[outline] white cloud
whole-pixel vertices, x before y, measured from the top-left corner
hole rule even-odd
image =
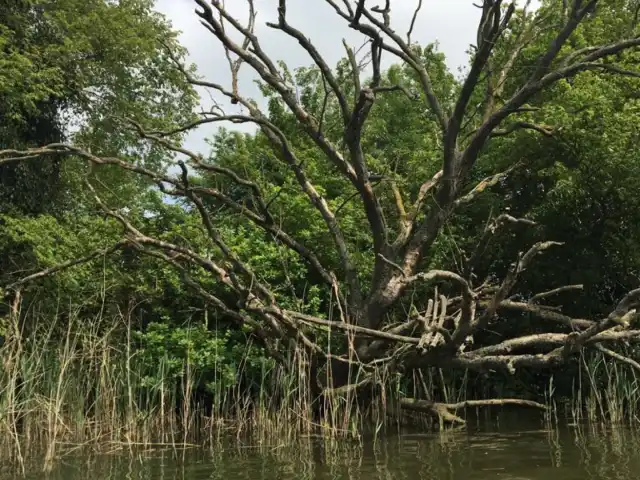
[[[454,71],[467,64],[466,49],[474,42],[475,32],[480,13],[471,0],[423,0],[423,5],[414,28],[412,39],[423,44],[437,41],[447,58],[447,65]],[[230,76],[227,62],[220,44],[206,28],[201,25],[194,11],[196,6],[192,0],[158,0],[156,8],[170,19],[174,27],[182,32],[180,40],[190,53],[189,60],[197,64],[200,74],[211,80],[228,85]],[[288,22],[305,33],[331,66],[344,56],[343,37],[352,46],[362,45],[363,37],[348,27],[346,21],[339,17],[325,0],[289,0],[287,14]],[[283,60],[291,69],[310,65],[312,61],[306,52],[292,39],[282,32],[267,27],[264,22],[276,20],[278,0],[254,0],[258,14],[256,31],[264,50],[275,60]],[[392,0],[392,28],[405,36],[418,0]],[[245,64],[240,76],[239,89],[242,94],[259,100],[260,95],[252,80],[257,76]],[[213,128],[203,128],[191,134],[187,141],[187,148],[204,153],[209,149],[204,139],[212,134]],[[227,0],[228,9],[236,18],[246,20],[248,11],[246,2],[241,0]],[[388,57],[384,64],[392,63],[394,58]],[[368,0],[374,5],[376,0]],[[205,95],[203,101],[209,100]]]

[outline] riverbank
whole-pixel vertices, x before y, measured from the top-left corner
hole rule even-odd
[[[96,452],[197,448],[210,447],[230,438],[244,438],[251,445],[290,444],[311,436],[360,442],[365,438],[385,436],[408,430],[423,432],[460,427],[456,422],[450,426],[447,419],[393,408],[394,400],[402,394],[434,401],[460,404],[459,417],[491,419],[505,408],[468,408],[470,383],[453,381],[441,370],[426,372],[401,384],[386,382],[374,401],[365,407],[357,405],[350,393],[325,398],[320,418],[309,385],[308,359],[293,355],[287,368],[273,362],[264,361],[254,383],[230,382],[226,389],[215,388],[215,372],[223,370],[213,365],[214,382],[205,383],[201,363],[187,361],[177,366],[165,355],[152,364],[135,338],[135,332],[116,323],[84,322],[72,318],[62,334],[55,325],[43,326],[26,336],[15,335],[0,348],[4,368],[1,373],[0,422],[1,463],[24,471],[35,452],[44,470],[52,470],[59,459],[78,449]],[[571,386],[572,397],[560,397],[553,376],[538,401],[547,405],[545,412],[529,412],[543,424],[640,425],[638,379],[634,370],[627,366],[609,362],[595,351],[595,355],[580,357],[581,367]],[[437,392],[438,397],[429,397],[423,392]],[[239,369],[237,379],[244,377]],[[249,359],[238,363],[246,365]]]

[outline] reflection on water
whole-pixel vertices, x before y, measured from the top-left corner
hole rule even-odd
[[[235,444],[203,450],[174,451],[157,449],[132,455],[123,452],[97,457],[67,456],[58,463],[50,478],[64,480],[108,479],[215,480],[364,479],[396,480],[431,479],[542,479],[546,480],[603,479],[635,480],[640,477],[640,435],[629,429],[621,427],[604,428],[587,426],[553,429],[543,428],[478,428],[440,434],[408,434],[363,442],[359,444],[344,441],[335,446],[316,437],[292,444],[257,446]],[[43,475],[33,473],[26,477],[41,480]],[[17,476],[0,473],[1,480]]]

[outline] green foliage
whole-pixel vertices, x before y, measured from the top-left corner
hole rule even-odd
[[[127,159],[161,167],[167,152],[146,145],[128,128],[123,128],[119,119],[130,118],[143,123],[150,128],[169,128],[189,119],[197,99],[195,93],[173,66],[165,47],[170,47],[180,59],[186,52],[177,44],[176,34],[165,19],[152,10],[153,2],[149,0],[130,0],[121,2],[68,0],[36,2],[29,0],[10,0],[0,15],[0,144],[1,148],[18,148],[56,142],[72,137],[76,143],[114,155],[126,155]],[[74,162],[66,163],[63,170],[42,167],[43,158],[16,166],[2,166],[0,172],[3,188],[0,194],[0,211],[8,211],[13,204],[25,213],[56,212],[71,209],[69,194],[79,188],[78,178],[85,174]],[[131,203],[135,194],[131,187],[137,180],[118,169],[106,169],[98,176],[124,204]]]
[[[201,326],[191,327],[173,327],[168,323],[153,323],[148,325],[144,333],[138,331],[135,338],[139,343],[137,351],[143,371],[154,372],[154,366],[163,361],[166,367],[162,377],[177,380],[184,376],[186,371],[190,371],[193,378],[199,379],[204,373],[213,375],[215,385],[206,385],[213,390],[217,388],[222,390],[235,386],[238,358],[234,358],[229,343],[230,332],[226,332],[222,337],[218,337]],[[158,379],[148,375],[143,380],[143,384],[150,386],[155,385]]]
[[[0,148],[22,148],[70,139],[89,148],[162,169],[169,157],[165,151],[145,144],[128,128],[123,128],[122,119],[131,118],[152,128],[170,128],[189,119],[197,98],[194,91],[176,71],[165,47],[169,47],[180,60],[185,54],[167,20],[152,10],[153,2],[146,0],[131,0],[120,2],[67,0],[38,2],[16,0],[7,2],[0,15]],[[114,224],[95,217],[95,206],[86,203],[82,180],[89,174],[103,198],[116,208],[126,207],[135,214],[159,204],[147,190],[148,183],[117,168],[105,168],[90,172],[84,162],[38,158],[29,161],[0,166],[0,212],[3,216],[0,243],[0,268],[3,284],[9,283],[13,272],[37,271],[109,243],[120,234]],[[59,282],[56,291],[69,292],[72,284],[81,290],[101,283],[99,271],[84,266],[74,270],[78,276],[64,274],[48,284]],[[105,279],[118,278],[118,265],[105,266]]]
[[[265,371],[274,367],[274,360],[265,357],[265,353],[262,348],[249,342],[242,332],[230,330],[218,330],[202,323],[194,325],[175,325],[170,318],[162,318],[160,323],[151,323],[142,331],[135,333],[135,340],[137,344],[135,364],[140,371],[145,373],[141,380],[143,386],[151,387],[158,384],[160,380],[175,380],[176,384],[187,375],[195,387],[222,398],[235,389],[247,388],[251,381],[258,382]],[[160,362],[164,367],[160,372],[157,367]],[[240,385],[244,378],[245,386]]]

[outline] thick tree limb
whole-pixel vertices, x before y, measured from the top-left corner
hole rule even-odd
[[[414,221],[418,214],[428,193],[433,190],[441,179],[443,174],[443,170],[439,170],[433,177],[422,184],[419,190],[418,195],[408,216],[411,221]]]
[[[584,344],[595,336],[608,329],[617,325],[621,325],[625,328],[629,326],[631,316],[635,316],[637,309],[640,309],[640,288],[631,291],[621,300],[613,311],[604,319],[596,323],[580,333],[576,333],[568,347],[569,353],[580,349]]]
[[[350,157],[356,173],[357,187],[363,202],[370,226],[374,242],[374,249],[376,253],[381,252],[387,241],[386,235],[388,231],[385,222],[381,206],[373,190],[361,143],[362,131],[368,115],[375,100],[375,95],[371,89],[362,89],[345,130],[344,138],[350,153]]]
[[[455,154],[461,125],[470,99],[478,84],[496,43],[507,27],[515,10],[515,1],[511,2],[503,15],[502,8],[502,0],[484,0],[482,17],[478,29],[478,38],[476,50],[470,70],[463,84],[451,117],[448,124],[445,136],[445,159],[452,161],[457,158]],[[448,177],[447,168],[458,169],[457,165],[452,164],[448,166],[446,162],[444,168],[446,178]],[[452,169],[451,175],[455,175]]]
[[[417,338],[399,335],[384,331],[371,329],[352,324],[348,324],[341,322],[337,322],[323,319],[297,312],[291,311],[285,311],[286,314],[301,321],[325,327],[334,328],[346,332],[373,338],[388,340],[401,343],[418,344],[420,340]]]
[[[415,201],[406,214],[406,220],[396,239],[394,241],[391,248],[395,251],[399,250],[406,245],[407,242],[411,237],[415,223],[417,217],[420,213],[426,198],[429,193],[431,193],[441,180],[442,179],[443,171],[439,170],[433,177],[422,184]]]
[[[539,60],[536,68],[533,72],[528,83],[534,82],[541,78],[545,75],[566,42],[582,21],[586,15],[594,9],[599,0],[589,0],[585,6],[581,0],[573,0],[570,14],[569,14],[567,23],[551,43],[546,52]]]
[[[542,349],[555,348],[565,344],[570,334],[558,333],[540,333],[506,340],[498,344],[480,348],[468,353],[479,356],[494,355],[509,355],[520,350],[533,349]],[[618,342],[623,340],[640,339],[640,330],[608,330],[590,338],[585,344],[597,344],[603,342]]]
[[[439,364],[442,368],[451,367],[468,369],[474,371],[502,370],[506,370],[513,374],[519,368],[549,368],[561,365],[566,361],[563,355],[563,347],[544,354],[497,355],[489,355],[480,357],[470,354],[463,354],[450,359],[442,360]]]
[[[539,22],[529,21],[529,8],[532,0],[527,0],[522,10],[522,17],[524,25],[515,38],[511,47],[511,51],[505,63],[498,70],[490,57],[487,63],[487,89],[485,95],[484,113],[482,117],[482,122],[485,122],[494,111],[496,103],[502,96],[507,79],[518,57],[524,48],[532,41]],[[494,75],[497,70],[498,75]]]
[[[360,69],[355,54],[353,50],[346,42],[343,38],[343,43],[351,69],[351,73],[354,90],[353,96],[353,100],[354,106],[357,102],[361,92]]]

